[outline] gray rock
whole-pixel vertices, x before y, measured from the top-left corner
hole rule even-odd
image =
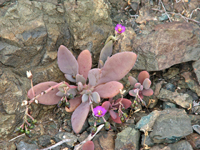
[[[188,142],[184,140],[177,142],[173,144],[170,144],[166,146],[162,144],[157,145],[150,148],[150,150],[193,150],[193,149],[189,142]]]
[[[124,149],[139,150],[139,145],[140,133],[139,131],[134,129],[135,128],[128,127],[124,129],[124,130],[117,134],[117,138],[115,140],[115,150]]]
[[[154,144],[152,139],[151,139],[149,135],[147,137],[146,135],[146,139],[144,134],[143,133],[142,138],[142,143],[141,143],[143,146],[148,145],[150,147],[154,146],[156,144]]]
[[[22,141],[20,141],[17,145],[17,150],[36,150],[40,148],[35,144],[29,144]]]
[[[167,90],[171,90],[169,91],[175,92],[176,87],[174,87],[176,86],[171,83],[167,83],[165,87]]]
[[[185,79],[185,81],[188,87],[193,91],[199,96],[200,96],[200,85],[194,80],[192,75],[191,72],[185,72],[180,75],[183,76]]]
[[[73,36],[74,40],[74,48],[80,50],[88,49],[93,55],[93,61],[97,62],[98,56],[100,54],[100,50],[105,46],[100,43],[104,42],[109,35],[111,30],[112,32],[113,30],[112,21],[110,17],[110,10],[107,3],[106,3],[102,0],[95,1],[81,0],[77,1],[78,5],[79,6],[74,6],[74,0],[70,0],[68,1],[64,1],[64,6],[67,13],[66,14],[67,22],[69,26],[69,29]]]
[[[51,144],[51,140],[50,142],[51,138],[49,135],[43,135],[39,137],[38,140],[40,145],[44,147],[46,147]]]
[[[166,23],[155,26],[149,34],[144,34],[137,36],[134,40],[133,50],[138,56],[138,61],[133,68],[134,69],[152,71],[156,71],[165,69],[175,64],[178,64],[184,62],[191,61],[195,61],[200,59],[200,55],[198,55],[200,51],[199,43],[200,39],[199,35],[198,34],[199,30],[200,30],[198,26],[191,23],[171,22],[173,23]]]
[[[193,132],[192,130],[191,121],[189,117],[183,109],[179,109],[173,108],[175,109],[167,109],[162,111],[162,114],[159,115],[155,122],[154,127],[153,125],[153,130],[150,134],[150,136],[154,142],[155,143],[174,143],[178,141],[182,138],[192,133]]]
[[[200,133],[200,125],[193,125],[192,127],[199,135]]]
[[[165,89],[161,89],[159,95],[157,95],[157,98],[164,101],[168,101],[176,104],[179,105],[184,108],[190,108],[190,107],[192,104],[193,99],[190,95],[181,93],[173,92],[170,91]]]
[[[163,76],[166,80],[169,79],[170,79],[174,77],[179,74],[180,70],[179,72],[179,68],[173,67],[169,68],[169,69],[165,74],[164,72]]]
[[[85,140],[88,136],[89,135],[87,131],[85,131],[78,137],[78,141],[81,142]]]
[[[159,115],[160,115],[161,111],[158,111],[156,110],[152,112],[146,116],[143,116],[140,120],[136,125],[136,129],[139,129],[143,131],[149,130],[148,131],[152,129],[155,122]]]
[[[163,102],[163,109],[174,108],[176,108],[176,105],[174,103],[168,102]]]
[[[182,140],[173,144],[170,144],[167,146],[171,148],[171,150],[193,150],[193,149],[189,142],[185,140]]]
[[[77,141],[78,137],[71,133],[65,132],[59,132],[59,133],[54,136],[54,137],[56,141],[57,142],[58,142],[65,139],[70,139],[70,141],[65,143],[66,144],[61,144],[64,146],[68,146],[66,147],[72,148]]]

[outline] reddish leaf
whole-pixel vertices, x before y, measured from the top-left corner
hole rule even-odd
[[[143,71],[139,73],[138,77],[138,81],[142,84],[143,84],[143,82],[145,79],[150,77],[148,72],[147,71]]]
[[[73,75],[65,74],[65,78],[70,81],[72,82],[76,82],[75,76]]]
[[[106,62],[107,58],[111,56],[113,47],[113,42],[111,39],[103,48],[101,51],[99,59],[100,60],[104,63],[103,64]],[[100,64],[99,65],[100,67]]]
[[[136,95],[136,94],[135,90],[130,90],[129,93],[130,95],[135,97]]]
[[[130,107],[132,103],[129,99],[123,98],[121,102],[125,108],[126,109]],[[120,98],[118,99],[117,99],[115,103],[117,103],[122,99]]]
[[[137,83],[137,81],[134,77],[130,76],[129,75],[128,79],[132,87],[133,86]]]
[[[78,64],[74,56],[73,55],[65,46],[61,45],[58,50],[57,57],[58,55],[57,61],[58,59],[57,63],[58,61],[58,66],[62,72],[66,74],[75,76],[78,72]]]
[[[68,112],[72,112],[81,104],[82,100],[81,99],[81,95],[80,97],[76,97],[73,99],[69,100],[70,106],[70,108],[65,107],[65,110]]]
[[[108,111],[111,105],[112,104],[108,101],[106,101],[102,104],[102,108],[103,107]]]
[[[87,50],[82,51],[79,55],[77,60],[79,67],[79,74],[83,75],[83,77],[87,80],[89,70],[91,69],[92,65],[92,60],[90,52]]]
[[[76,83],[81,82],[84,86],[86,83],[86,79],[82,76],[84,75],[77,74],[76,77]]]
[[[91,70],[90,70],[88,74],[89,84],[93,86],[96,86],[99,80],[101,72],[101,69],[96,68]]]
[[[116,113],[117,117],[116,119],[112,118],[112,115],[111,117],[114,122],[118,123],[122,123],[120,119],[119,114],[115,112],[113,113]],[[110,112],[110,111],[109,110],[109,112]]]
[[[140,88],[141,84],[142,83],[136,83],[134,87],[136,88]]]
[[[110,115],[113,119],[117,119],[117,113],[112,110],[109,110]]]
[[[143,82],[143,86],[145,89],[149,89],[151,85],[151,82],[149,78],[146,78]]]
[[[87,141],[87,142],[83,144],[82,149],[83,150],[94,150],[94,143],[91,141]]]
[[[81,130],[83,126],[88,115],[90,109],[90,105],[88,101],[83,103],[82,103],[76,108],[71,117],[71,119],[72,127],[75,133],[79,133]]]
[[[56,94],[58,91],[57,87],[56,89],[54,89],[47,93],[43,95],[36,99],[38,100],[40,104],[51,105],[57,104],[61,99],[62,98],[56,95]],[[38,84],[33,87],[35,94],[35,96],[41,93],[42,92],[43,92],[52,86],[56,85],[58,83],[51,81],[47,82],[43,82]],[[28,98],[32,99],[34,96],[32,92],[32,89],[30,89],[27,94]]]
[[[104,98],[108,98],[116,96],[119,92],[119,89],[123,89],[123,85],[119,82],[115,81],[112,81],[107,83],[99,85],[96,87],[95,87],[94,91],[98,92],[100,96],[100,97]]]
[[[92,96],[92,100],[96,103],[99,103],[101,101],[100,94],[99,96],[98,92],[94,92],[90,95]]]
[[[153,90],[151,89],[146,89],[142,91],[142,94],[145,96],[149,96],[153,95]]]
[[[118,53],[109,58],[105,63],[102,69],[101,70],[101,78],[99,80],[98,84],[105,83],[111,81],[117,81],[124,77],[132,68],[134,66],[137,56],[135,53],[131,52],[120,52],[122,53]]]

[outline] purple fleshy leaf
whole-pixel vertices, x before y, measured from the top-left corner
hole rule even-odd
[[[88,101],[84,103],[82,103],[76,108],[71,117],[71,119],[72,127],[75,133],[79,133],[81,130],[83,126],[88,115],[90,109],[90,105]]]
[[[91,70],[90,70],[88,74],[89,84],[89,85],[96,86],[99,80],[101,73],[101,69],[96,68]]]
[[[87,101],[88,101],[89,96],[87,95],[89,94],[83,94],[82,97],[82,101],[83,103]]]
[[[99,103],[101,101],[100,94],[99,96],[98,92],[94,92],[90,95],[92,96],[92,100],[96,103]]]
[[[75,76],[73,75],[65,74],[65,78],[70,81],[72,82],[76,82]]]
[[[145,79],[150,77],[148,72],[147,71],[143,71],[139,73],[138,77],[138,81],[142,84],[143,84],[143,82]]]
[[[104,63],[102,60],[99,60],[98,67],[99,68],[101,69],[103,67]]]
[[[56,94],[58,91],[57,87],[56,89],[54,89],[47,93],[43,95],[38,98],[37,99],[40,104],[51,105],[57,104],[61,99],[62,98],[56,95]],[[43,82],[38,84],[33,87],[35,94],[35,96],[41,93],[42,92],[43,92],[52,86],[57,85],[55,84],[59,84],[58,83],[51,81],[47,82]],[[34,96],[32,92],[32,89],[30,89],[27,94],[28,98],[32,99]]]
[[[137,83],[137,81],[134,77],[130,76],[129,75],[128,79],[132,87],[133,86]]]
[[[145,96],[149,96],[153,95],[153,90],[151,89],[146,89],[142,91],[142,94]]]
[[[78,72],[78,64],[74,56],[73,55],[65,46],[61,45],[58,50],[57,56],[58,58],[57,57],[58,66],[62,72],[66,74],[75,76]]]
[[[141,84],[142,83],[136,83],[134,87],[136,88],[140,88]]]
[[[109,110],[110,115],[113,119],[117,119],[117,113],[112,110]]]
[[[86,79],[82,76],[84,75],[77,74],[76,77],[76,83],[81,82],[84,86],[86,83]]]
[[[102,108],[103,107],[108,111],[111,105],[112,104],[108,101],[106,101],[102,104]]]
[[[123,105],[125,109],[129,108],[130,107],[132,103],[129,99],[123,98],[122,101],[121,99],[120,97],[119,99],[117,99],[115,103],[119,103],[118,102],[121,100],[122,105],[123,103]],[[118,107],[118,106],[117,105],[117,107]]]
[[[115,112],[113,113],[116,113],[117,117],[116,119],[112,118],[112,115],[111,117],[114,122],[118,123],[122,123],[118,113]],[[110,111],[109,110],[109,112],[110,112]]]
[[[87,50],[85,50],[81,52],[78,57],[77,60],[79,67],[79,74],[83,75],[83,77],[87,80],[89,70],[91,69],[92,65],[92,60],[90,52]]]
[[[130,95],[136,97],[136,96],[137,92],[136,94],[135,90],[130,90],[129,93]]]
[[[81,96],[77,97],[74,97],[76,98],[69,100],[70,106],[70,108],[66,107],[65,108],[66,111],[68,112],[72,112],[80,105],[82,101],[81,100]]]
[[[96,87],[95,87],[94,91],[98,92],[98,94],[99,94],[101,98],[108,98],[116,96],[120,91],[118,90],[123,89],[123,85],[119,82],[115,81],[113,81],[103,84],[99,85]]]
[[[105,83],[111,81],[117,81],[121,79],[131,70],[134,65],[137,58],[137,55],[135,53],[131,52],[120,52],[122,53],[118,53],[109,58],[105,63],[102,69],[101,70],[101,76],[99,80],[98,84]]]
[[[145,89],[149,89],[151,85],[151,82],[149,78],[146,78],[143,82],[143,86]]]
[[[94,150],[94,143],[91,141],[87,141],[87,142],[83,144],[82,149],[83,150]]]
[[[103,48],[101,51],[99,59],[100,60],[104,63],[103,64],[106,62],[107,58],[111,56],[113,48],[113,42],[111,39]],[[103,67],[102,64],[99,64],[98,66],[100,69],[100,66]]]

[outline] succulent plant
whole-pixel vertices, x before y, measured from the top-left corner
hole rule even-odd
[[[153,95],[153,90],[149,87],[151,86],[151,82],[149,78],[150,77],[148,72],[147,71],[143,71],[139,73],[138,78],[138,82],[135,78],[131,76],[130,75],[128,79],[131,85],[132,86],[134,87],[133,90],[128,91],[130,92],[128,93],[132,96],[136,97],[136,99],[138,102],[142,102],[143,105],[146,105],[144,101],[142,100],[143,98],[143,96],[149,96]]]

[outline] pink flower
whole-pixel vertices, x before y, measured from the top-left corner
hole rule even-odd
[[[115,29],[118,33],[122,33],[125,32],[125,26],[120,25],[122,24],[117,24],[115,28]]]
[[[101,117],[105,115],[106,111],[106,109],[104,107],[98,106],[94,108],[93,111],[94,115],[97,117]]]

